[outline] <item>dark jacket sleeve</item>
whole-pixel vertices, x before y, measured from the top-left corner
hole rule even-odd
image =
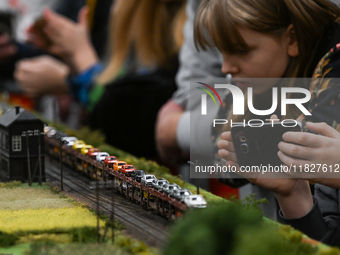
[[[336,246],[340,247],[340,224],[339,201],[339,191],[326,186],[317,184],[315,187],[315,192],[314,205],[311,211],[306,215],[300,218],[294,219],[287,219],[282,216],[282,212],[280,210],[280,215],[283,222],[290,225],[295,228],[301,231],[305,234],[314,239],[320,241],[324,243],[332,246]]]

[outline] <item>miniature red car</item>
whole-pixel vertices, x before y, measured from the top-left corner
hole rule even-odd
[[[114,156],[109,156],[105,158],[104,161],[104,165],[108,167],[113,168],[113,163],[117,162],[119,160]]]
[[[86,155],[92,158],[93,159],[95,159],[97,154],[101,151],[97,148],[91,148],[89,149],[88,150],[88,151]]]
[[[120,169],[121,172],[127,176],[131,176],[131,173],[136,170],[134,166],[129,164],[125,165],[122,165],[122,167]]]

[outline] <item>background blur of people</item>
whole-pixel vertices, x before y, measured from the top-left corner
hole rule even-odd
[[[69,65],[60,60],[58,55],[46,50],[44,47],[37,47],[43,54],[29,58],[24,58],[16,63],[15,77],[19,84],[19,90],[25,95],[33,99],[36,103],[36,110],[40,111],[46,119],[55,120],[60,119],[73,128],[79,128],[80,123],[83,115],[80,106],[68,95],[67,78],[71,71]],[[95,1],[77,0],[60,0],[54,9],[59,13],[71,20],[77,21],[79,11],[83,6],[88,6],[89,24],[89,33],[97,55],[103,57],[105,52],[107,37],[107,26],[110,10],[113,0],[99,0]],[[26,41],[31,42],[35,42],[35,33],[44,36],[44,21],[40,12],[39,21],[31,23],[29,28],[26,29],[28,37]],[[44,37],[50,44],[51,41]]]
[[[37,46],[58,56],[70,68],[68,73],[59,69],[65,78],[70,74],[66,83],[61,86],[57,84],[46,86],[33,85],[36,94],[64,92],[68,91],[79,101],[91,110],[89,125],[93,128],[102,130],[106,136],[107,142],[135,155],[150,158],[157,158],[154,137],[154,129],[157,112],[162,105],[169,99],[176,88],[175,80],[178,64],[177,55],[182,44],[183,40],[182,28],[185,21],[185,1],[167,1],[147,0],[141,1],[135,0],[127,1],[117,0],[111,13],[110,30],[110,37],[105,69],[101,64],[98,56],[88,38],[88,9],[82,9],[79,14],[77,24],[70,20],[49,10],[43,12],[47,24],[43,30],[52,42],[49,46],[45,44],[37,32],[31,29],[31,41]],[[34,80],[24,78],[28,67],[24,65],[18,65],[16,72],[16,78],[28,89],[27,80]],[[51,60],[44,59],[46,63]],[[49,92],[43,89],[48,88]]]

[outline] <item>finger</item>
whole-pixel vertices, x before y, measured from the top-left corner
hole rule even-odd
[[[224,149],[228,150],[232,152],[235,152],[234,148],[233,143],[225,140],[221,140],[217,142],[217,147],[220,149]]]
[[[311,131],[315,133],[318,133],[324,136],[332,138],[340,138],[340,135],[338,131],[337,131],[333,128],[325,123],[317,123],[307,122],[306,125],[307,128]]]
[[[51,25],[47,25],[44,27],[44,31],[47,36],[54,42],[52,43],[57,43],[59,38],[60,38],[60,30],[56,29],[52,26]]]
[[[227,161],[226,164],[226,166],[234,167],[232,166],[236,167],[237,170],[239,170],[239,164],[237,162],[231,161]]]
[[[284,141],[301,145],[315,148],[319,147],[321,141],[319,140],[321,139],[319,135],[303,132],[285,132],[282,137]]]
[[[16,80],[20,82],[24,79],[22,79],[23,77],[23,73],[20,69],[16,68],[16,69],[13,74],[13,75],[15,79]]]
[[[225,140],[230,141],[232,142],[233,140],[232,141],[232,136],[230,131],[226,131],[228,132],[224,132],[221,134],[221,138]]]
[[[84,8],[83,6],[79,12],[78,17],[78,23],[82,26],[86,28],[88,28],[88,22],[89,8],[86,6],[84,6]]]
[[[218,155],[222,158],[228,161],[232,161],[236,163],[238,163],[238,161],[235,153],[229,151],[224,149],[222,149],[218,151]]]
[[[281,142],[278,144],[278,148],[285,154],[290,155],[293,157],[304,159],[311,159],[311,158],[313,155],[313,148],[308,147],[304,146],[300,146],[295,144],[283,142]]]
[[[301,159],[294,158],[289,155],[286,154],[281,151],[279,151],[277,155],[284,164],[289,167],[294,166],[298,166],[308,164],[310,163],[310,161]]]
[[[43,14],[45,19],[46,19],[48,25],[54,28],[55,29],[59,29],[69,22],[70,20],[63,16],[56,13],[49,9],[45,9]]]
[[[280,121],[277,115],[275,114],[273,114],[270,118],[271,121],[275,122],[279,122]]]
[[[17,62],[16,69],[23,73],[28,73],[35,72],[36,70],[36,66],[34,65],[34,61],[32,60],[23,60],[18,63]]]

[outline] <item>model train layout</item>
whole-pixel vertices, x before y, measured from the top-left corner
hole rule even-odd
[[[188,189],[183,189],[177,184],[171,184],[165,179],[158,179],[153,175],[147,174],[142,170],[136,170],[134,166],[118,160],[115,156],[110,155],[106,152],[102,152],[90,145],[85,144],[85,142],[74,137],[70,137],[52,127],[48,127],[45,136],[45,152],[55,158],[59,158],[61,153],[62,162],[67,165],[72,169],[79,171],[91,178],[106,183],[111,183],[112,187],[118,192],[122,194],[132,201],[136,202],[148,209],[152,209],[155,213],[167,218],[174,219],[182,216],[183,212],[193,207],[198,208],[206,207],[206,202],[201,195],[193,195]]]
[[[200,195],[193,195],[188,189],[183,189],[178,185],[174,183],[170,184],[166,179],[158,179],[153,175],[145,173],[143,170],[136,170],[134,166],[119,160],[115,157],[92,146],[75,137],[71,137],[53,127],[47,126],[43,129],[44,123],[31,113],[17,106],[18,107],[7,109],[0,117],[0,169],[0,175],[5,180],[35,181],[45,181],[44,159],[46,154],[59,159],[71,168],[93,179],[104,183],[134,202],[138,203],[148,209],[152,209],[155,213],[170,219],[181,217],[184,211],[194,207],[199,208],[206,207],[206,200]],[[44,135],[44,139],[39,138]]]

